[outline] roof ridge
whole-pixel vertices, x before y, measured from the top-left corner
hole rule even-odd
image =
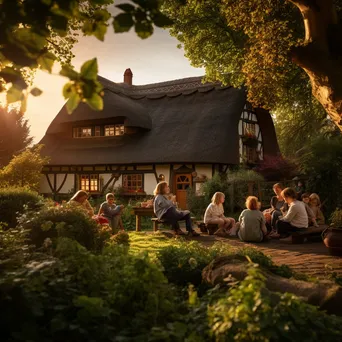
[[[116,93],[120,93],[129,96],[139,95],[143,96],[146,95],[163,94],[174,93],[192,90],[209,87],[214,87],[221,84],[219,82],[214,83],[212,82],[202,83],[204,76],[187,77],[187,78],[178,79],[143,85],[134,85],[130,86],[124,83],[117,83],[109,80],[101,76],[99,76],[101,82],[105,88]]]

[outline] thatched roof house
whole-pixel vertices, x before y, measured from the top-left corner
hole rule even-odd
[[[132,75],[129,69],[125,72],[125,83],[118,84],[100,77],[104,90],[104,110],[99,112],[91,110],[87,105],[81,104],[72,115],[68,115],[64,106],[50,125],[41,143],[45,144],[44,153],[52,158],[49,166],[44,168],[46,179],[42,183],[42,192],[65,192],[72,188],[76,189],[83,188],[92,192],[104,192],[114,181],[116,186],[121,185],[126,192],[150,193],[159,179],[167,179],[174,187],[174,192],[186,189],[195,179],[211,177],[214,172],[226,171],[228,166],[245,161],[252,164],[262,160],[264,155],[277,155],[279,151],[272,119],[267,111],[260,109],[253,109],[246,101],[246,94],[244,90],[231,87],[223,87],[218,84],[202,84],[201,77],[197,77],[140,86],[132,85]],[[176,176],[181,174],[185,176],[183,184]]]

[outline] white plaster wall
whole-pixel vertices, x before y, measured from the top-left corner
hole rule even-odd
[[[163,174],[165,177],[165,181],[169,183],[170,183],[170,165],[166,164],[164,165],[156,165],[156,171],[158,178],[160,174]]]
[[[62,194],[66,194],[70,192],[72,190],[74,190],[74,174],[68,174],[65,183],[59,193]],[[65,174],[57,174],[57,190],[62,183],[64,179]],[[52,177],[53,179],[53,176]]]
[[[112,175],[113,174],[100,174],[100,179],[102,178],[103,180],[102,186],[103,184],[103,186],[108,182]],[[122,186],[122,176],[120,176],[118,180],[116,182],[114,188],[116,188]],[[112,183],[113,181],[113,179],[109,185],[110,187]]]
[[[200,177],[201,175],[205,175],[208,179],[211,179],[212,177],[212,165],[210,164],[206,164],[208,165],[195,165],[195,171],[197,172],[197,176]]]
[[[43,173],[40,178],[39,193],[44,194],[51,193],[51,189],[50,188],[47,180],[45,175]],[[50,180],[51,182],[51,178],[50,176]],[[53,183],[53,178],[52,181]]]
[[[154,174],[146,173],[144,176],[144,190],[148,195],[152,195],[157,183],[156,180],[155,176]]]

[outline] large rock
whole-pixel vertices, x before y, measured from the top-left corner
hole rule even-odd
[[[261,270],[266,278],[266,288],[270,291],[284,293],[286,292],[291,293],[303,298],[308,303],[317,306],[331,314],[342,316],[342,288],[331,281],[321,281],[317,283],[284,278],[274,274],[265,269]],[[208,284],[215,285],[224,282],[224,279],[230,276],[238,280],[243,280],[247,275],[247,271],[248,263],[244,257],[234,256],[227,256],[217,258],[204,269],[202,273],[203,280]]]

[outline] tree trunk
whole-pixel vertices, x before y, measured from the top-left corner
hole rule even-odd
[[[294,62],[306,71],[311,81],[313,95],[322,105],[332,120],[339,128],[342,132],[342,29],[338,19],[335,7],[332,0],[288,0],[298,7],[302,14],[305,27],[305,41],[303,45],[295,48],[292,55]]]
[[[306,301],[309,304],[317,306],[322,310],[326,310],[330,314],[335,314],[342,317],[342,288],[331,281],[321,281],[317,283],[284,278],[274,274],[263,268],[263,273],[266,279],[265,286],[270,292],[285,293],[292,293]],[[202,272],[202,277],[203,281],[213,286],[224,282],[230,276],[239,281],[243,280],[247,275],[248,262],[247,264],[245,257],[234,256],[228,256],[220,257],[210,263]]]

